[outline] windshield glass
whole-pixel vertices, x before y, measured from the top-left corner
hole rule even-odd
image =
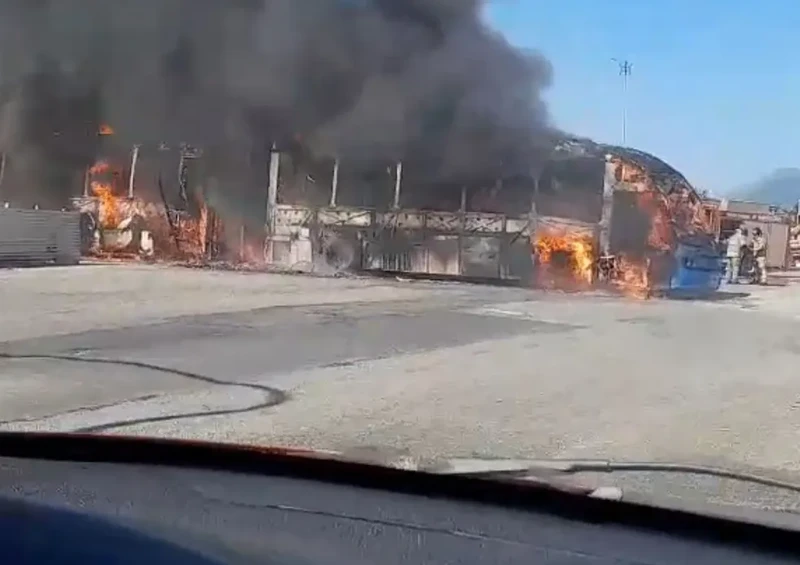
[[[376,462],[439,469],[452,459],[593,459],[692,463],[800,481],[796,436],[800,303],[795,266],[800,260],[796,139],[794,73],[794,9],[756,5],[725,13],[697,4],[483,2],[479,0],[265,0],[210,2],[163,0],[157,3],[67,0],[0,4],[0,285],[0,402],[2,429],[123,434],[318,449]],[[790,507],[786,492],[775,499],[713,480],[652,472],[576,473],[568,480],[626,487],[648,495]],[[747,55],[728,49],[755,34]]]

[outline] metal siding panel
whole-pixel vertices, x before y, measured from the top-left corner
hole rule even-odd
[[[749,214],[770,214],[773,207],[768,204],[754,202],[731,200],[724,200],[721,206],[723,210],[734,213]]]
[[[767,266],[770,268],[776,268],[783,269],[787,268],[789,262],[788,257],[789,233],[790,229],[788,225],[782,224],[767,224],[767,240],[768,244],[767,251]]]
[[[467,277],[500,278],[500,259],[502,243],[500,238],[488,236],[476,236],[472,237],[461,237],[461,274]]]
[[[0,214],[0,262],[9,263],[45,263],[54,261],[65,264],[76,263],[80,260],[80,214],[76,212],[66,212],[38,210],[1,209]]]
[[[505,276],[511,279],[518,279],[524,282],[528,282],[532,279],[533,271],[533,252],[531,241],[529,237],[520,237],[510,241],[506,247],[502,260]]]
[[[416,242],[408,254],[408,271],[413,273],[428,274],[429,249],[424,242]]]
[[[284,239],[283,238],[273,237],[271,240],[271,246],[272,254],[270,263],[282,267],[289,267],[292,262],[292,246],[291,242],[288,238]]]
[[[428,269],[430,274],[447,275],[460,275],[459,252],[459,237],[454,235],[434,235],[428,241]]]

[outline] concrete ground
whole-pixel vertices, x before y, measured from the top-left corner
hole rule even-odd
[[[193,270],[132,265],[98,266],[0,271],[0,343],[0,418],[3,429],[87,431],[170,436],[351,451],[373,448],[424,458],[459,457],[555,457],[675,460],[760,469],[800,479],[800,296],[799,287],[734,287],[707,301],[644,301],[599,295],[548,294],[522,289],[384,279],[335,279]]]

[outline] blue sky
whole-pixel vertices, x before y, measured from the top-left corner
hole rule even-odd
[[[788,0],[660,0],[494,0],[487,10],[488,20],[514,44],[539,51],[549,59],[554,69],[554,82],[545,94],[555,126],[605,142],[621,143],[622,82],[612,58],[631,60],[633,66],[627,93],[627,144],[654,153],[682,171],[696,187],[717,193],[757,179],[778,168],[800,166],[800,2]]]

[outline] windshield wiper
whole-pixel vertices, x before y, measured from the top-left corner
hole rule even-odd
[[[800,493],[800,484],[751,473],[711,466],[666,462],[641,462],[598,460],[542,459],[531,460],[477,459],[459,459],[449,459],[443,466],[429,469],[432,473],[491,478],[541,478],[588,473],[649,472],[702,475],[751,483]]]

